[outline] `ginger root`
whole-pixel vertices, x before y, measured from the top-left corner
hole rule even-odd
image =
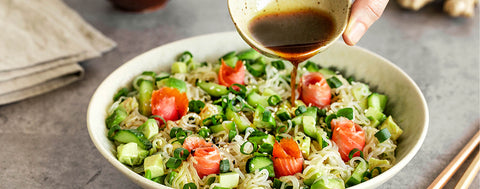
[[[443,8],[446,13],[453,17],[459,17],[461,16],[466,17],[470,17],[474,15],[475,7],[475,6],[478,2],[478,0],[446,0]],[[402,7],[416,11],[422,8],[429,3],[433,1],[434,0],[397,0],[397,1]]]

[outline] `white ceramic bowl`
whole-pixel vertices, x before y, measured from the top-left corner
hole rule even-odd
[[[335,66],[348,76],[353,76],[358,80],[366,82],[378,92],[386,94],[389,98],[387,111],[392,115],[405,132],[398,140],[397,162],[391,169],[372,179],[350,188],[376,188],[400,171],[414,156],[421,146],[426,136],[428,124],[428,109],[423,95],[413,80],[398,67],[384,58],[358,47],[351,47],[339,42],[333,45],[326,51],[310,59],[324,66]],[[138,56],[124,64],[107,77],[97,89],[90,101],[87,114],[87,121],[90,137],[101,154],[115,167],[133,181],[144,188],[162,188],[166,187],[149,180],[137,174],[118,161],[114,154],[115,149],[113,143],[106,138],[107,132],[105,121],[107,114],[107,110],[112,103],[112,98],[119,89],[130,84],[134,77],[147,70],[158,71],[167,71],[178,55],[186,50],[191,51],[196,61],[217,61],[219,57],[232,50],[241,51],[249,47],[236,32],[227,32],[206,35],[185,39],[161,46]]]

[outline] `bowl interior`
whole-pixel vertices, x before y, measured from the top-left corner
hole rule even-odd
[[[277,55],[271,50],[265,47],[255,40],[251,33],[249,31],[249,24],[252,19],[259,15],[271,13],[286,12],[294,10],[302,10],[309,9],[320,10],[327,13],[334,19],[335,27],[334,36],[328,44],[315,52],[320,52],[326,49],[330,44],[338,39],[342,34],[346,27],[349,15],[350,6],[351,0],[298,0],[294,1],[288,0],[229,0],[228,4],[230,15],[238,32],[249,45],[265,53],[271,57],[277,57]]]
[[[370,85],[374,91],[386,94],[389,98],[386,112],[393,116],[400,127],[404,130],[404,134],[398,139],[397,160],[394,167],[374,178],[351,188],[373,188],[383,183],[402,169],[413,157],[421,146],[426,135],[428,124],[428,111],[424,97],[412,79],[396,66],[387,60],[366,50],[356,47],[349,47],[342,43],[337,42],[324,52],[315,56],[311,60],[326,67],[333,66],[342,71],[346,76],[353,76],[357,79]],[[96,90],[90,102],[87,114],[87,121],[90,137],[101,154],[114,166],[133,181],[145,188],[158,188],[162,186],[147,179],[135,173],[116,159],[116,154],[113,143],[106,138],[107,132],[105,120],[109,106],[113,103],[112,98],[119,89],[130,84],[134,77],[148,70],[157,72],[169,70],[170,66],[181,52],[188,50],[194,55],[194,59],[198,61],[217,61],[219,57],[230,51],[238,51],[250,48],[235,32],[227,32],[206,35],[182,40],[158,47],[134,58],[120,67],[107,77]]]

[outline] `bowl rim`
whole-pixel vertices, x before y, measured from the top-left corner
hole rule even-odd
[[[205,34],[186,38],[167,43],[154,48],[142,53],[127,61],[112,72],[99,84],[92,96],[89,103],[86,116],[87,126],[90,138],[99,152],[101,153],[103,157],[122,173],[138,184],[143,183],[153,187],[170,188],[150,180],[134,172],[115,158],[112,153],[101,145],[101,141],[97,138],[93,132],[92,118],[93,110],[96,106],[95,99],[100,98],[99,96],[103,88],[107,85],[107,81],[111,80],[116,74],[120,70],[130,64],[133,64],[143,57],[155,52],[167,46],[172,46],[178,43],[183,43],[203,38],[215,38],[221,36],[229,36],[238,35],[237,31],[228,31],[226,32],[221,32]],[[416,93],[420,96],[422,102],[418,106],[423,109],[423,118],[422,129],[420,136],[413,147],[404,157],[388,170],[377,176],[369,180],[348,188],[350,189],[369,188],[383,184],[395,175],[409,163],[417,153],[421,147],[426,137],[429,124],[429,110],[424,96],[420,89],[413,79],[408,75],[399,67],[387,59],[369,50],[358,46],[350,47],[381,60],[401,73],[401,75],[407,79],[414,88]],[[338,41],[335,43],[343,43]]]

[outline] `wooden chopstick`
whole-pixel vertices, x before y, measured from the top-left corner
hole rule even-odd
[[[479,143],[480,141],[480,131],[478,131],[475,135],[459,153],[448,165],[439,175],[432,183],[428,188],[429,189],[438,189],[442,188],[453,175],[460,166]]]
[[[474,159],[465,172],[455,187],[455,189],[467,189],[470,185],[471,183],[474,179],[480,169],[480,153],[477,153],[477,154]]]

